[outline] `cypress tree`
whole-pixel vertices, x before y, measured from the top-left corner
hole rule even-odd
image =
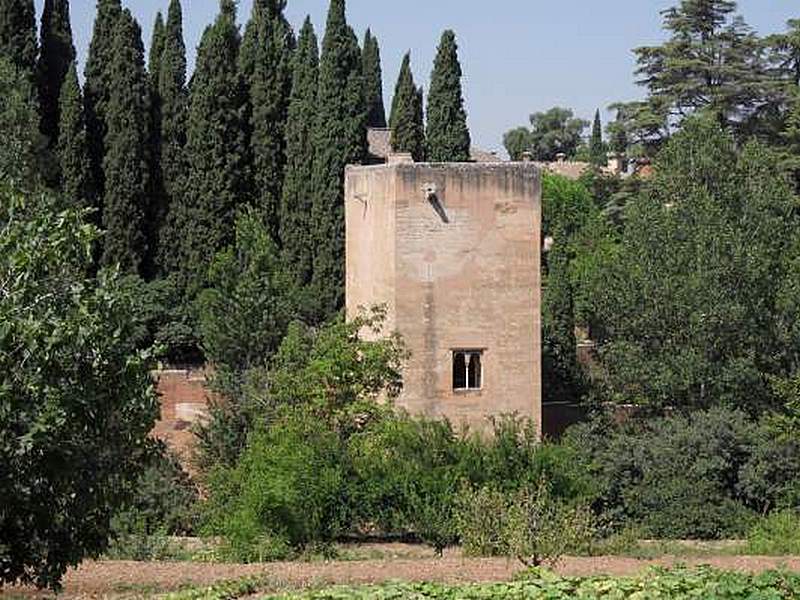
[[[36,65],[37,51],[34,4],[33,0],[0,0],[0,56],[6,57],[16,68],[32,79]]]
[[[410,153],[415,161],[424,161],[425,137],[422,108],[421,90],[416,87],[410,65],[410,52],[404,56],[395,90],[390,118],[391,134],[391,144],[393,152],[405,152]]]
[[[61,187],[63,196],[68,202],[85,206],[92,206],[91,168],[89,158],[85,119],[82,96],[78,80],[76,64],[74,60],[69,67],[61,89],[59,104],[59,134],[57,148],[61,177]]]
[[[144,52],[140,27],[126,8],[117,20],[114,31],[109,78],[110,94],[106,112],[107,132],[104,142],[106,153],[104,160],[105,190],[103,224],[106,231],[102,261],[106,265],[119,264],[123,270],[135,273],[141,271],[147,250],[147,236],[144,228],[148,207],[150,168],[148,160],[148,138],[149,90],[144,63]]]
[[[311,218],[314,188],[312,182],[314,151],[313,137],[316,112],[319,60],[318,42],[311,20],[307,17],[300,32],[297,48],[294,59],[294,68],[286,131],[286,152],[287,160],[280,215],[280,236],[283,263],[299,289],[311,283],[313,271],[313,240],[311,234]]]
[[[179,255],[180,232],[176,228],[179,220],[176,213],[179,208],[178,197],[182,192],[185,163],[183,154],[186,141],[186,55],[182,23],[182,8],[179,0],[171,0],[168,11],[163,50],[159,67],[158,96],[160,103],[160,154],[158,160],[162,185],[162,197],[165,220],[158,227],[158,264],[163,273],[176,269]]]
[[[365,104],[367,112],[367,126],[375,128],[385,128],[387,124],[383,96],[383,87],[380,50],[377,38],[367,29],[365,35],[362,52],[362,68],[364,79],[364,86]]]
[[[605,145],[602,138],[602,128],[599,109],[598,109],[595,114],[589,148],[590,162],[597,166],[605,166],[607,161]]]
[[[58,141],[59,107],[61,89],[68,71],[76,57],[72,34],[68,0],[45,0],[41,21],[41,51],[37,66],[37,76],[39,103],[42,117],[41,124],[41,132],[47,139],[50,147],[55,147]]]
[[[346,20],[344,0],[331,0],[320,61],[318,99],[318,110],[314,140],[315,149],[313,179],[315,191],[313,211],[314,243],[316,250],[313,279],[314,295],[318,302],[316,318],[325,319],[336,313],[343,306],[344,292],[344,207],[343,186],[345,165],[361,162],[366,154],[366,113],[363,94],[363,79],[361,71],[361,53],[356,36]]]
[[[240,71],[248,91],[247,118],[252,180],[255,193],[254,203],[261,211],[273,241],[279,242],[279,215],[286,157],[285,131],[292,80],[291,64],[295,41],[291,28],[283,14],[286,0],[255,0],[251,16],[246,27],[239,59]]]
[[[462,70],[458,59],[456,39],[454,32],[448,30],[443,33],[434,64],[428,98],[427,121],[427,159],[433,162],[464,162],[470,160],[470,135],[467,124],[461,84]]]
[[[157,10],[151,38],[151,43],[148,55],[148,73],[151,85],[155,89],[157,89],[159,78],[159,74],[162,54],[164,49],[166,32],[162,12]]]
[[[112,59],[112,47],[116,23],[121,13],[120,0],[98,0],[93,32],[85,67],[84,100],[86,121],[92,176],[96,190],[96,199],[101,203],[104,196],[103,158],[105,153],[104,142],[107,127],[106,112],[110,94],[109,69]]]
[[[236,8],[233,0],[220,0],[220,12],[213,25],[206,28],[199,45],[196,68],[192,80],[187,118],[185,155],[187,166],[185,179],[177,210],[176,239],[181,240],[181,252],[176,264],[179,285],[187,300],[192,299],[205,283],[209,266],[214,255],[232,241],[236,207],[248,191],[243,113],[245,96],[237,68],[237,60],[241,40],[236,23]]]

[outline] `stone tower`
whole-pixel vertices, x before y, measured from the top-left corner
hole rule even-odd
[[[534,419],[541,431],[541,353],[540,274],[541,191],[539,169],[530,163],[452,164],[403,163],[346,169],[346,290],[348,315],[354,315],[360,308],[384,303],[388,309],[387,329],[401,333],[412,355],[404,368],[404,386],[398,404],[414,414],[448,418],[455,424],[485,430],[490,416],[515,413]]]

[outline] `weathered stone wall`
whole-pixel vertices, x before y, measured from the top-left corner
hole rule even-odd
[[[346,182],[347,270],[347,311],[352,316],[358,307],[382,303],[389,307],[389,328],[401,332],[412,354],[404,372],[404,389],[398,403],[414,413],[435,417],[445,416],[455,423],[484,428],[489,416],[512,413],[531,417],[541,425],[540,243],[541,211],[539,170],[533,165],[521,163],[490,164],[408,164],[348,168]],[[483,387],[479,390],[453,391],[452,356],[456,349],[483,350]],[[432,203],[424,190],[432,186],[437,192]]]

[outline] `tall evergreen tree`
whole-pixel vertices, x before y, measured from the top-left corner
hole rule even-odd
[[[311,218],[314,190],[312,181],[314,157],[314,126],[316,121],[319,60],[318,42],[311,20],[307,17],[300,32],[294,59],[294,68],[286,131],[286,167],[280,215],[280,235],[283,263],[299,289],[308,286],[312,278],[314,253]]]
[[[251,17],[246,27],[239,58],[240,71],[248,92],[248,133],[252,164],[253,187],[255,194],[254,202],[261,210],[274,243],[279,241],[279,217],[284,171],[286,161],[285,130],[292,80],[292,55],[295,43],[293,32],[283,13],[286,0],[256,0],[253,5]]]
[[[670,37],[663,45],[636,48],[638,83],[648,89],[649,97],[645,102],[634,104],[628,112],[633,112],[637,130],[653,130],[653,119],[658,123],[656,145],[669,136],[670,124],[679,124],[687,116],[698,111],[708,112],[723,125],[747,126],[748,118],[757,112],[768,100],[768,79],[763,58],[762,45],[754,32],[736,13],[736,2],[729,0],[681,0],[678,5],[663,11],[663,27]],[[668,126],[662,127],[658,121],[666,121]]]
[[[314,140],[315,149],[313,178],[315,193],[313,210],[314,242],[316,250],[313,280],[314,293],[318,303],[317,318],[324,319],[336,313],[343,306],[344,292],[344,204],[343,185],[345,165],[361,162],[366,154],[366,111],[364,105],[361,53],[356,36],[346,20],[344,0],[331,0],[320,61],[318,99],[318,110]]]
[[[68,71],[76,56],[72,35],[68,0],[45,0],[41,21],[41,50],[37,66],[37,76],[39,103],[42,117],[41,130],[51,148],[55,147],[58,141],[59,105],[61,89]]]
[[[376,37],[372,35],[371,30],[367,29],[365,35],[362,51],[362,68],[364,80],[364,86],[365,104],[367,112],[367,127],[383,128],[387,126],[383,96],[383,84],[379,43]]]
[[[148,54],[148,73],[151,85],[155,89],[158,85],[162,53],[164,49],[166,32],[162,12],[157,10],[151,38],[151,43]]]
[[[458,58],[455,32],[448,30],[443,33],[434,65],[428,97],[427,121],[427,159],[433,162],[464,162],[470,160],[470,149],[471,143],[461,85],[462,70]]]
[[[145,230],[150,186],[150,169],[148,150],[149,89],[144,62],[144,47],[142,43],[140,26],[126,8],[117,20],[114,31],[109,78],[110,94],[106,112],[107,130],[104,145],[106,152],[104,159],[105,190],[103,224],[106,231],[102,260],[105,265],[119,264],[125,271],[140,272],[147,254],[147,238]]]
[[[422,99],[419,90],[415,84],[410,66],[410,53],[406,53],[403,59],[393,99],[390,117],[391,135],[391,144],[393,152],[405,152],[410,153],[415,161],[424,161],[425,143],[425,135],[422,110]]]
[[[32,79],[37,60],[37,46],[35,24],[35,12],[33,0],[0,0],[0,56],[5,57],[19,70]]]
[[[75,61],[72,61],[61,88],[59,104],[59,133],[57,149],[61,179],[61,188],[63,196],[68,202],[86,206],[93,206],[91,178],[91,169],[82,94],[80,89]]]
[[[107,129],[106,114],[110,93],[109,73],[113,55],[112,48],[116,22],[121,13],[120,0],[98,0],[93,32],[85,67],[84,100],[92,175],[96,190],[96,198],[101,204],[104,197],[104,184],[103,159],[105,154],[104,141]]]
[[[177,210],[176,239],[181,239],[181,251],[176,260],[170,262],[177,270],[179,286],[187,299],[193,298],[205,283],[209,266],[214,255],[232,241],[236,208],[249,191],[246,187],[246,144],[243,118],[245,95],[237,67],[238,54],[241,41],[236,22],[236,5],[232,0],[220,0],[220,12],[213,25],[206,28],[199,45],[196,68],[192,80],[187,118],[185,151],[187,170]]]
[[[602,127],[599,109],[595,113],[589,147],[590,162],[597,166],[605,166],[607,163],[606,150],[602,135]]]
[[[182,22],[182,9],[180,0],[171,0],[168,11],[163,50],[159,67],[158,96],[160,104],[160,153],[157,160],[162,184],[163,222],[157,224],[158,234],[158,266],[163,273],[175,268],[175,260],[179,255],[180,234],[176,227],[179,221],[176,214],[180,206],[178,199],[183,191],[182,183],[185,172],[184,149],[186,141],[186,54]]]

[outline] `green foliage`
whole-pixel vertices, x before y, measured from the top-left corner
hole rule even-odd
[[[572,110],[558,107],[554,107],[545,112],[538,112],[531,115],[530,120],[531,128],[520,127],[507,132],[504,137],[504,144],[512,160],[520,160],[524,152],[529,152],[535,161],[554,161],[559,153],[573,158],[581,142],[581,136],[588,123],[580,119],[574,117]]]
[[[147,353],[137,351],[130,342],[136,326],[132,301],[113,272],[101,271],[96,279],[87,279],[96,231],[84,222],[84,214],[73,209],[64,211],[53,199],[35,196],[24,198],[4,187],[0,213],[0,279],[5,283],[0,305],[0,427],[0,495],[4,499],[0,527],[4,531],[0,559],[3,583],[18,581],[56,588],[68,566],[77,565],[84,557],[96,556],[106,548],[112,513],[121,505],[142,469],[141,462],[159,408],[150,375],[151,362]]]
[[[38,116],[31,86],[28,77],[5,58],[0,58],[0,129],[3,133],[3,143],[0,147],[0,185],[12,183],[16,186],[24,186],[30,189],[35,188],[39,177],[37,172],[38,124]]]
[[[157,171],[162,187],[161,209],[158,215],[162,221],[156,224],[157,232],[156,263],[161,274],[176,272],[181,242],[179,226],[182,222],[178,213],[183,206],[178,199],[183,193],[183,183],[186,171],[184,148],[186,141],[186,113],[187,105],[186,82],[186,53],[182,27],[182,8],[179,0],[171,0],[168,11],[164,43],[158,70],[159,78],[155,82],[159,104],[159,153],[156,157]]]
[[[752,555],[763,556],[795,556],[800,554],[800,518],[794,510],[784,510],[775,512],[759,520],[749,531],[747,537],[747,552]]]
[[[796,198],[785,175],[776,168],[777,156],[759,144],[750,144],[738,152],[731,137],[711,122],[694,120],[665,147],[656,164],[656,175],[626,214],[626,224],[616,259],[597,270],[587,286],[596,320],[603,325],[598,339],[606,383],[615,401],[643,403],[656,408],[667,406],[700,407],[722,404],[739,406],[753,412],[777,404],[767,381],[770,376],[787,376],[790,366],[797,364],[797,344],[792,342],[798,314],[781,290],[797,289],[797,272],[791,268],[798,258]]]
[[[345,19],[345,0],[331,0],[320,62],[316,128],[313,133],[314,155],[313,177],[314,201],[312,209],[313,245],[315,249],[312,298],[316,300],[315,319],[322,321],[336,314],[344,303],[345,234],[344,223],[344,169],[349,164],[360,164],[366,155],[366,110],[364,102],[361,54],[355,34]]]
[[[106,555],[115,560],[161,560],[169,556],[171,549],[169,536],[191,535],[194,531],[197,514],[198,490],[188,475],[182,468],[176,456],[163,446],[156,446],[144,462],[144,470],[134,484],[132,496],[115,514],[112,520],[112,533],[113,541]]]
[[[237,220],[235,244],[218,254],[212,263],[209,275],[209,286],[199,297],[199,328],[205,356],[218,368],[241,372],[264,363],[278,348],[290,319],[289,305],[287,299],[289,288],[284,279],[276,248],[259,213],[251,210],[242,213]]]
[[[509,505],[507,510],[503,535],[504,539],[505,553],[510,557],[515,557],[528,567],[538,567],[546,562],[554,566],[564,554],[585,548],[593,537],[595,532],[594,517],[588,507],[582,506],[567,507],[563,505],[553,498],[544,477],[536,487],[525,487],[519,491]]]
[[[76,57],[72,36],[68,0],[45,0],[41,21],[41,48],[37,66],[38,97],[41,114],[41,132],[46,137],[51,148],[55,146],[59,139],[60,105],[61,90],[70,68]]]
[[[163,16],[159,9],[156,15],[151,37],[151,42],[148,54],[148,64],[147,69],[152,89],[156,92],[160,76],[160,71],[162,56],[165,45],[166,34]]]
[[[264,587],[265,582],[258,578],[251,577],[238,580],[227,581],[200,588],[192,588],[177,592],[170,593],[163,596],[164,600],[230,600],[245,597],[256,593]]]
[[[93,207],[94,203],[91,167],[82,94],[78,81],[76,65],[73,60],[63,82],[59,103],[59,132],[57,150],[60,172],[60,182],[62,194],[66,201],[78,206]]]
[[[365,104],[367,112],[367,127],[385,128],[387,124],[383,98],[383,86],[380,51],[378,40],[367,28],[362,48],[362,70],[364,78],[364,88]]]
[[[109,101],[106,107],[107,130],[103,146],[106,152],[103,162],[105,188],[103,219],[105,234],[102,261],[105,265],[118,265],[125,271],[134,273],[141,272],[148,250],[148,241],[145,231],[146,218],[149,210],[150,170],[148,146],[149,92],[144,65],[144,50],[141,39],[141,30],[129,11],[125,9],[116,21],[112,51]]]
[[[319,62],[317,40],[310,18],[307,18],[301,29],[294,58],[294,67],[286,128],[286,164],[280,215],[280,237],[282,257],[285,271],[291,275],[294,286],[299,290],[305,290],[312,280],[314,264],[314,238],[311,222],[314,192],[313,182],[314,142]],[[297,305],[298,317],[307,318],[313,314],[313,303],[309,299]]]
[[[175,226],[170,232],[170,239],[180,240],[180,253],[164,258],[167,268],[176,274],[176,280],[187,300],[193,299],[205,285],[209,267],[216,253],[233,241],[236,208],[248,197],[245,137],[243,114],[246,96],[237,67],[240,38],[235,21],[235,4],[223,2],[215,23],[206,28],[200,43],[196,67],[192,80],[186,129],[185,157],[187,166],[182,190],[175,209]]]
[[[393,152],[410,153],[415,162],[423,162],[425,155],[425,131],[423,117],[422,97],[414,81],[410,65],[410,53],[407,53],[404,57],[395,89],[390,117],[391,137],[391,144]]]
[[[257,0],[253,5],[252,15],[246,27],[239,56],[239,70],[248,92],[247,115],[248,148],[252,162],[252,184],[256,190],[253,202],[262,212],[274,243],[279,241],[280,211],[286,154],[286,126],[292,82],[292,55],[295,44],[293,32],[283,13],[284,2]]]
[[[334,598],[346,598],[356,600],[387,600],[397,598],[422,598],[434,600],[476,600],[480,598],[491,598],[499,600],[525,598],[546,598],[554,600],[636,598],[657,598],[667,600],[677,600],[692,597],[731,600],[744,600],[755,597],[763,598],[790,599],[800,593],[800,577],[789,572],[771,571],[756,575],[746,573],[718,571],[708,566],[693,569],[681,568],[670,570],[655,568],[630,577],[615,577],[604,575],[586,578],[562,577],[541,569],[533,569],[517,581],[500,583],[453,585],[434,583],[388,583],[380,586],[360,587],[342,587],[283,594],[267,597],[273,600],[326,600]]]
[[[116,23],[122,12],[119,0],[98,0],[93,32],[85,65],[84,101],[90,156],[92,167],[92,179],[95,183],[98,203],[103,201],[105,185],[103,164],[106,151],[104,144],[107,130],[107,106],[111,95],[110,68],[113,57],[113,46]]]
[[[37,43],[35,25],[35,12],[33,0],[0,0],[0,55],[8,60],[32,83],[37,57]]]
[[[428,96],[427,119],[426,158],[432,162],[468,162],[471,157],[470,152],[471,142],[461,84],[462,70],[457,53],[458,49],[454,32],[447,29],[442,35],[435,59]]]
[[[757,466],[765,460],[754,450],[760,430],[743,412],[719,409],[645,420],[636,420],[621,428],[600,421],[571,429],[566,443],[578,456],[577,462],[588,469],[595,481],[597,497],[595,505],[611,523],[642,526],[646,535],[669,539],[717,539],[730,538],[744,533],[754,514],[753,510],[773,506],[780,487],[790,485],[797,472],[788,467],[781,473],[779,468],[769,471]]]

